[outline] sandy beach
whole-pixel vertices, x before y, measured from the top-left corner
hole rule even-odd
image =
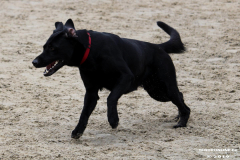
[[[100,160],[125,159],[164,159],[192,159],[228,159],[235,160],[240,159],[240,117],[239,113],[240,101],[240,0],[187,0],[183,1],[155,0],[144,1],[140,0],[119,0],[83,1],[71,0],[67,1],[47,0],[0,0],[0,7],[0,156],[0,160],[11,159],[92,159]],[[37,69],[32,66],[32,60],[42,52],[42,47],[55,28],[55,21],[66,22],[70,17],[74,21],[75,29],[85,29],[113,33],[126,38],[136,39],[153,43],[162,43],[168,40],[169,36],[157,26],[156,21],[163,21],[178,30],[187,49],[184,54],[171,54],[176,70],[178,85],[184,96],[185,102],[192,110],[188,124],[186,128],[172,129],[176,123],[173,119],[177,114],[177,107],[170,102],[161,103],[154,100],[141,88],[129,94],[122,96],[118,103],[120,123],[117,129],[113,130],[108,123],[106,99],[110,92],[106,90],[99,92],[100,99],[94,111],[89,120],[88,126],[81,138],[77,140],[71,138],[71,131],[75,128],[82,109],[85,91],[78,69],[65,66],[52,76],[48,77],[43,76],[44,68]]]

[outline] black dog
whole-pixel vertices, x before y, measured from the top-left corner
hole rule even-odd
[[[70,18],[64,26],[62,22],[56,22],[55,25],[56,28],[44,46],[43,53],[33,60],[33,65],[38,68],[43,67],[47,67],[43,76],[49,76],[53,74],[59,69],[65,65],[78,67],[86,90],[83,109],[78,124],[72,133],[72,138],[78,139],[83,133],[87,125],[89,117],[94,109],[99,98],[98,91],[105,88],[111,91],[107,99],[107,112],[108,120],[112,128],[117,128],[119,120],[117,109],[117,103],[119,98],[124,94],[134,91],[141,85],[153,99],[163,102],[171,101],[178,107],[179,113],[178,117],[179,121],[173,128],[185,127],[189,118],[190,110],[184,102],[182,93],[178,89],[175,70],[173,63],[168,53],[180,53],[184,51],[184,47],[181,41],[180,36],[177,31],[166,24],[162,22],[157,22],[158,26],[160,27],[171,36],[170,40],[162,44],[154,44],[131,39],[121,38],[118,36],[110,33],[82,30],[75,31],[73,22]]]

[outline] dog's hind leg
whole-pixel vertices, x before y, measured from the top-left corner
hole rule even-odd
[[[168,89],[168,95],[173,104],[174,104],[178,107],[179,115],[175,118],[178,119],[179,119],[178,124],[173,127],[175,128],[182,127],[186,127],[186,125],[188,121],[190,113],[190,108],[185,104],[180,92],[179,91],[176,85],[174,85],[170,82],[171,83],[167,83]]]
[[[149,96],[158,101],[162,102],[166,102],[171,101],[171,100],[168,93],[169,92],[165,81],[160,80],[159,76],[156,75],[160,73],[153,73],[144,81],[143,85],[144,89],[148,92]],[[178,121],[180,117],[180,111],[177,116],[173,119],[176,121]],[[179,92],[180,96],[183,102],[183,96],[181,92]]]
[[[76,127],[72,132],[71,138],[78,139],[83,133],[87,125],[88,121],[89,118],[97,103],[98,98],[99,100],[98,92],[98,88],[93,88],[95,89],[86,89],[86,92],[84,102],[84,106],[78,123]]]
[[[160,60],[161,62],[159,66],[159,62],[155,64],[157,68],[157,70],[158,78],[165,83],[165,87],[166,87],[164,90],[169,100],[178,107],[179,115],[179,119],[178,124],[174,126],[174,128],[183,127],[185,127],[188,121],[190,114],[190,109],[184,102],[183,96],[181,92],[179,90],[177,85],[175,68],[171,59],[169,56],[166,56],[166,57]]]
[[[180,119],[180,111],[178,114],[174,119],[176,122]],[[182,92],[179,92],[181,96],[181,98],[184,102],[184,100]]]

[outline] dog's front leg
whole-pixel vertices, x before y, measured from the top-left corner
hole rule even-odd
[[[113,129],[117,127],[118,125],[119,119],[117,109],[117,104],[118,100],[127,90],[130,86],[132,81],[133,81],[133,76],[130,74],[124,74],[126,75],[122,75],[121,78],[120,82],[111,92],[107,99],[107,107],[108,107],[107,111],[108,121],[111,126]]]
[[[97,103],[97,101],[99,98],[98,93],[98,89],[87,89],[86,92],[84,102],[84,106],[79,120],[78,124],[74,130],[73,129],[71,138],[77,139],[82,135],[87,125],[88,121],[89,118]]]

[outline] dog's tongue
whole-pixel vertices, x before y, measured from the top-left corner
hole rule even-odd
[[[51,64],[47,65],[46,69],[47,67],[47,71],[48,70],[52,68],[52,65],[53,67],[56,61],[52,62]]]

